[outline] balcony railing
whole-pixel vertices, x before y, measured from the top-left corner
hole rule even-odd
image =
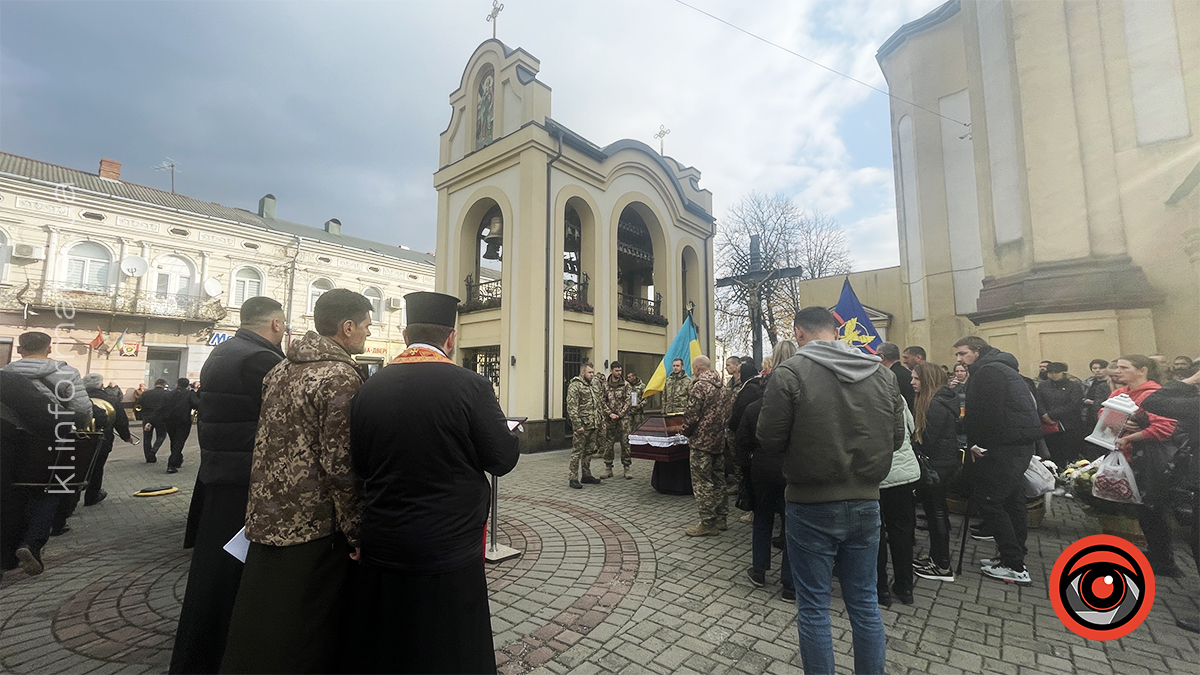
[[[669,322],[661,313],[662,295],[657,293],[654,300],[626,294],[619,292],[618,317],[626,320],[660,326],[666,326]]]
[[[584,273],[581,281],[577,281],[569,279],[564,280],[564,286],[563,293],[565,310],[591,314],[594,310],[588,299],[589,277]]]
[[[501,306],[502,296],[502,280],[494,280],[475,282],[472,274],[465,279],[467,299],[459,305],[459,312],[471,312],[497,308]]]
[[[213,323],[225,317],[227,312],[219,300],[193,295],[159,293],[151,291],[137,292],[133,286],[93,286],[62,282],[10,287],[0,294],[0,302],[5,308],[20,309],[27,305],[33,308],[44,309],[60,307],[64,310],[95,312],[119,315],[141,316],[191,320]]]

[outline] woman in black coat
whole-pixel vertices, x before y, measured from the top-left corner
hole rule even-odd
[[[912,383],[915,391],[914,409],[915,429],[912,440],[915,452],[927,459],[929,466],[940,476],[937,485],[921,489],[921,497],[927,518],[930,541],[929,556],[914,562],[914,573],[925,579],[953,582],[954,576],[950,569],[950,555],[949,551],[950,525],[946,501],[947,488],[953,473],[961,465],[961,452],[956,431],[959,409],[959,397],[947,384],[947,377],[939,366],[921,362],[913,371]]]

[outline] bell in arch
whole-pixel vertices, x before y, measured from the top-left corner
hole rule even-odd
[[[503,222],[501,216],[497,215],[491,218],[488,229],[488,234],[484,237],[484,241],[487,246],[486,250],[482,257],[488,260],[501,260],[501,254],[500,249],[503,242]]]

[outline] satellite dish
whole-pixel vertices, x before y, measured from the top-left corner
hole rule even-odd
[[[120,266],[121,271],[128,277],[142,277],[149,270],[149,265],[146,259],[136,255],[129,255],[122,259]]]
[[[220,296],[223,292],[222,284],[216,278],[207,278],[203,284],[203,289],[206,295],[213,298]]]

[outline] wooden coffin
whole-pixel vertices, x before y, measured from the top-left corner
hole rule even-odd
[[[688,458],[691,452],[685,438],[681,436],[683,419],[681,415],[651,415],[630,435],[631,457],[656,461],[675,461]],[[663,439],[660,441],[648,441],[648,439]]]

